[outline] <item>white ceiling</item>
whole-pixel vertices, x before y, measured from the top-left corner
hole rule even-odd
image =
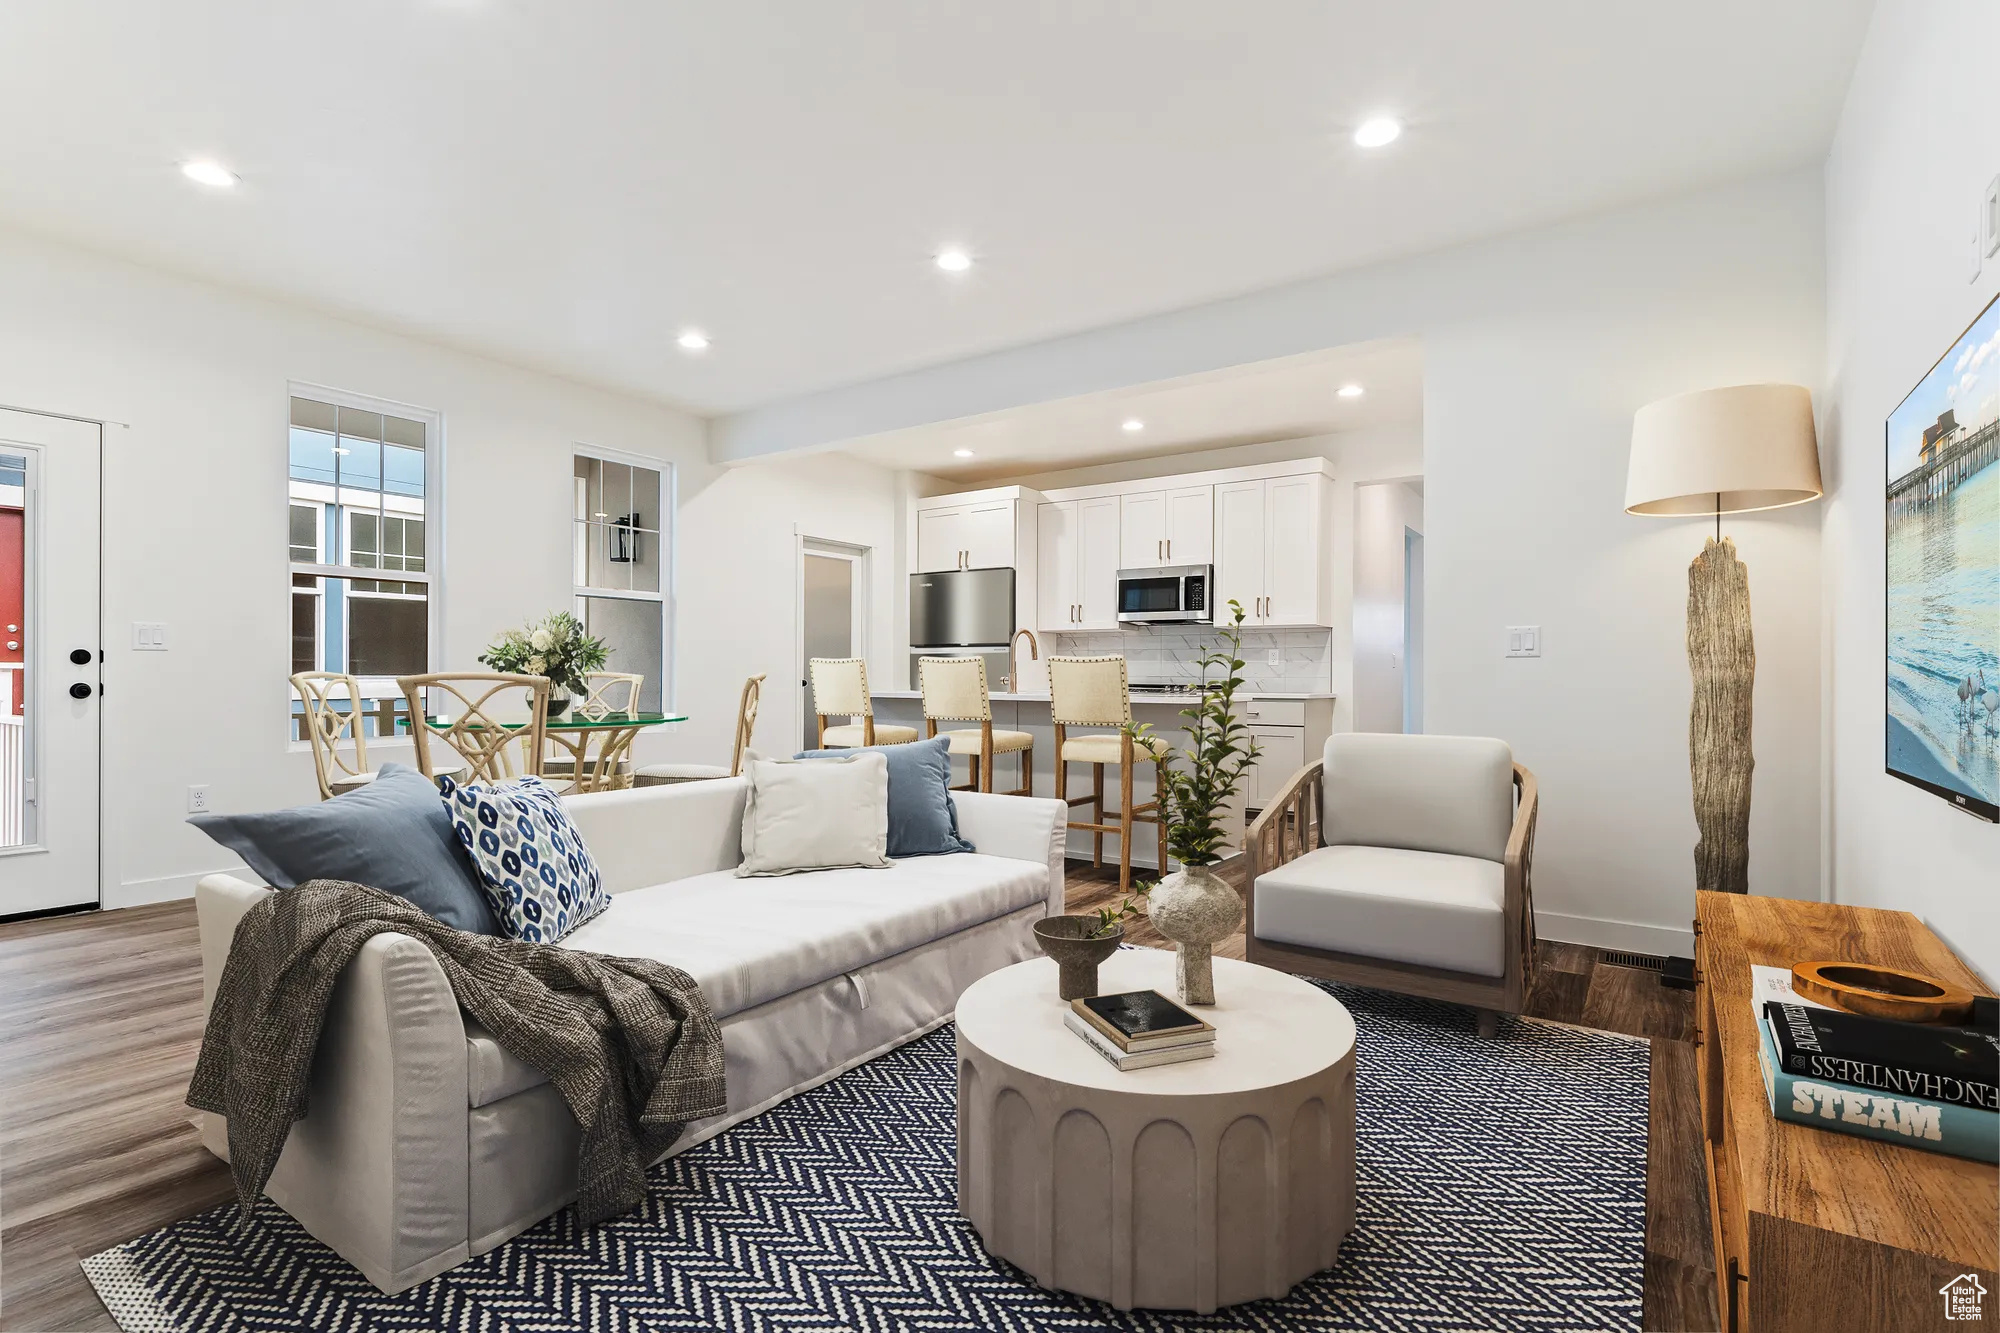
[[[891,432],[844,444],[840,451],[885,467],[920,471],[960,483],[1178,453],[1394,425],[1420,426],[1422,415],[1422,362],[1418,343],[1398,339],[1334,349],[944,423]],[[1365,390],[1359,398],[1341,399],[1337,390],[1352,383]],[[1141,420],[1142,431],[1125,432],[1126,419]],[[957,449],[972,449],[972,459],[956,458]]]
[[[1636,199],[1816,160],[1828,143],[1871,0],[1686,0],[1651,4],[1574,0],[1157,0],[1133,1],[713,0],[707,5],[529,0],[175,0],[173,4],[6,0],[0,27],[0,221],[587,379],[718,411],[969,355]],[[1383,109],[1408,119],[1402,141],[1369,155],[1348,139],[1357,120]],[[226,195],[184,182],[175,163],[207,153],[243,175]],[[979,263],[955,279],[928,262],[942,244],[966,245]],[[699,358],[673,346],[690,324],[714,335]]]

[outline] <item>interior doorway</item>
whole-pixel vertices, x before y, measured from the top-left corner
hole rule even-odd
[[[806,663],[814,657],[835,658],[866,657],[867,629],[867,572],[868,549],[808,538],[801,542],[799,593],[801,712],[801,748],[815,748],[818,742],[817,711]]]
[[[1423,717],[1424,643],[1424,538],[1421,532],[1404,527],[1404,583],[1403,634],[1405,647],[1403,681],[1403,732],[1407,734],[1421,733],[1424,729]]]
[[[100,617],[100,489],[102,427],[95,423],[0,408],[0,918],[97,905],[100,900],[100,855],[102,643]]]

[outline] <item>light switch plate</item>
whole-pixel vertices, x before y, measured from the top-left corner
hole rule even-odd
[[[136,651],[163,651],[167,650],[166,631],[166,624],[158,622],[132,622],[132,649]]]
[[[1984,236],[1983,253],[1990,258],[2000,254],[2000,175],[1996,175],[1986,188],[1982,209]]]
[[[1539,626],[1506,626],[1506,657],[1511,658],[1532,658],[1541,656],[1541,630]]]

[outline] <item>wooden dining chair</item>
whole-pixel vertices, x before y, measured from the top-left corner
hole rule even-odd
[[[1052,657],[1047,663],[1056,748],[1056,796],[1068,806],[1093,805],[1093,819],[1068,822],[1067,828],[1093,832],[1093,865],[1102,867],[1104,834],[1119,835],[1120,893],[1129,891],[1131,875],[1131,842],[1135,823],[1154,823],[1158,833],[1158,874],[1167,874],[1166,828],[1157,798],[1142,804],[1134,803],[1134,772],[1138,762],[1158,763],[1168,746],[1156,736],[1137,741],[1129,729],[1132,721],[1126,659],[1122,656]],[[1072,761],[1092,765],[1092,794],[1074,799],[1067,796],[1067,768]],[[1104,805],[1105,767],[1118,767],[1120,784],[1119,809],[1107,812]],[[1073,726],[1112,727],[1117,731],[1071,735]]]
[[[634,786],[667,785],[740,776],[753,734],[760,703],[764,673],[746,679],[740,695],[731,763],[729,767],[695,763],[664,763],[641,766],[634,775]]]
[[[875,723],[864,659],[811,658],[808,667],[817,718],[818,748],[857,748],[914,742],[920,737],[917,727]],[[829,717],[848,717],[850,722],[828,726]]]
[[[992,793],[994,761],[999,753],[1017,754],[1021,786],[1006,795],[1033,796],[1033,734],[1026,731],[994,729],[984,660],[977,657],[925,657],[918,659],[919,684],[928,737],[939,736],[938,722],[976,722],[980,726],[943,732],[949,741],[949,755],[969,757],[972,779],[967,789]]]
[[[323,801],[371,782],[377,775],[368,764],[362,712],[364,701],[358,681],[351,674],[313,671],[293,674],[289,681],[303,704],[303,721],[312,752],[320,794]],[[343,694],[347,707],[343,710],[335,705]],[[353,753],[343,753],[343,743]]]
[[[586,672],[583,697],[572,703],[568,714],[575,717],[597,720],[614,713],[637,714],[645,677],[642,673]],[[541,773],[548,778],[576,779],[576,760],[563,744],[551,743]],[[632,769],[629,760],[619,758],[603,773],[595,775],[597,781],[628,785]]]
[[[495,673],[434,673],[397,678],[408,704],[419,769],[433,779],[444,769],[436,762],[435,747],[438,741],[463,761],[466,781],[502,781],[543,772],[550,681],[546,677]],[[426,694],[433,709],[426,710]]]

